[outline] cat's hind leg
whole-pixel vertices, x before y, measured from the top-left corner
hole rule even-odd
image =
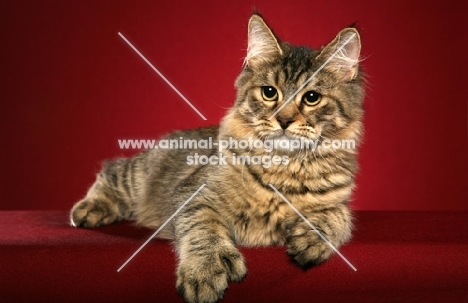
[[[73,227],[95,227],[110,224],[125,219],[130,219],[132,214],[132,200],[136,199],[135,176],[135,170],[138,163],[136,158],[131,158],[127,159],[121,159],[106,162],[101,172],[98,174],[95,182],[88,191],[85,197],[74,205],[70,214],[70,222]]]

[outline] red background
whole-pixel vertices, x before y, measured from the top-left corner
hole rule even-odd
[[[340,29],[358,20],[361,31],[365,69],[369,77],[366,104],[366,133],[360,156],[361,169],[353,205],[354,209],[391,210],[467,210],[467,69],[467,1],[455,1],[213,1],[209,2],[179,1],[160,3],[153,1],[3,1],[0,5],[1,68],[0,159],[0,209],[68,209],[84,195],[103,159],[135,153],[120,150],[116,140],[156,138],[171,130],[216,124],[233,102],[235,94],[233,83],[240,70],[246,47],[247,22],[252,10],[258,9],[281,38],[292,43],[318,47],[330,41]],[[118,35],[120,31],[209,119],[203,122]]]

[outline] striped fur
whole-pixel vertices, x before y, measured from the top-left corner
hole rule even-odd
[[[187,165],[186,157],[195,153],[208,156],[219,153],[217,149],[204,149],[148,150],[134,157],[107,162],[83,200],[75,204],[71,212],[71,221],[74,226],[93,227],[112,223],[124,219],[134,220],[142,225],[154,228],[160,227],[202,184],[207,184],[160,233],[160,237],[173,239],[179,260],[177,271],[177,289],[187,302],[215,302],[221,299],[229,281],[240,281],[247,273],[245,262],[236,246],[285,245],[293,261],[305,268],[318,264],[330,257],[332,250],[271,188],[270,184],[277,188],[336,248],[350,239],[352,221],[348,203],[352,193],[357,166],[356,151],[352,149],[285,150],[275,149],[269,153],[262,149],[227,149],[222,151],[229,165]],[[292,46],[277,39],[260,15],[255,14],[250,18],[249,29],[249,53],[243,70],[236,81],[237,100],[218,126],[174,132],[164,139],[192,138],[244,139],[277,140],[306,138],[311,140],[340,139],[353,139],[358,143],[362,132],[363,102],[364,93],[362,76],[358,66],[360,46],[359,34],[352,28],[344,29],[330,44],[320,50]],[[354,33],[356,37],[311,81],[272,120],[268,119],[331,55],[347,37]],[[259,164],[232,164],[233,156],[288,156],[289,163],[266,168]],[[278,90],[278,98],[273,101],[266,101],[262,94],[262,86],[272,86]],[[312,106],[304,101],[303,97],[308,90],[321,93],[320,102]]]

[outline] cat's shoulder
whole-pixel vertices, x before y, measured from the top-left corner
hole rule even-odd
[[[206,139],[210,137],[212,137],[214,141],[217,137],[219,132],[219,127],[218,125],[215,125],[211,126],[207,126],[191,129],[180,130],[174,131],[168,134],[161,139],[176,139],[180,140],[181,138],[186,139]]]

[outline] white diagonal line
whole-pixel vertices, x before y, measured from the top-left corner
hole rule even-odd
[[[167,219],[165,223],[154,233],[125,263],[116,271],[119,272],[137,255],[161,230],[179,213],[181,209],[187,205],[187,203],[191,201],[201,190],[206,184],[203,184],[197,191],[193,193],[191,197],[179,207],[173,215]]]
[[[312,76],[307,79],[286,101],[267,119],[270,120],[277,115],[279,111],[285,107],[299,92],[301,90],[326,66],[329,62],[331,60],[342,50],[344,46],[349,43],[349,41],[357,34],[353,33],[344,43],[344,44],[339,47],[325,62],[312,74]]]
[[[357,269],[339,252],[334,245],[330,243],[326,237],[322,235],[319,230],[316,229],[314,225],[303,216],[292,204],[292,203],[287,200],[272,184],[268,185],[289,205],[306,223],[324,240],[341,258],[355,271],[357,271]]]
[[[135,52],[153,69],[170,87],[199,115],[203,120],[207,120],[192,104],[172,83],[157,69],[135,48],[132,43],[128,40],[119,32],[118,33],[118,34]]]

